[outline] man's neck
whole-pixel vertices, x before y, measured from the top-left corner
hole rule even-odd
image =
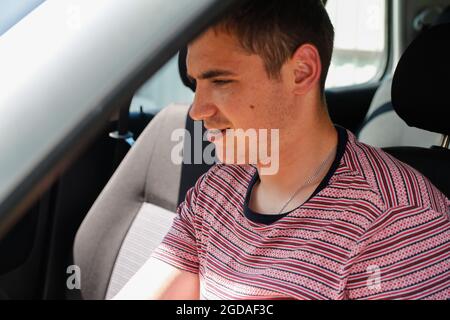
[[[280,130],[280,136],[279,169],[277,174],[273,175],[261,175],[261,171],[259,167],[260,179],[259,189],[276,195],[280,195],[280,199],[284,199],[286,195],[296,191],[295,190],[315,173],[324,160],[336,149],[338,141],[338,134],[326,111],[317,115],[313,119],[309,119],[301,125],[293,126],[294,130],[285,135]],[[332,163],[332,160],[324,169],[325,173],[327,172]]]

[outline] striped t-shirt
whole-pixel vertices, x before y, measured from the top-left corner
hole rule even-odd
[[[421,174],[381,150],[358,142],[353,134],[339,128],[339,144],[335,162],[327,176],[310,199],[294,211],[278,217],[265,216],[251,211],[247,206],[252,187],[258,179],[257,170],[252,166],[217,165],[204,175],[188,193],[185,202],[180,205],[173,226],[152,256],[180,269],[198,274],[200,278],[200,298],[205,299],[439,299],[450,299],[450,217],[450,201]]]

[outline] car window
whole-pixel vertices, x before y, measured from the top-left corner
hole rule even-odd
[[[386,44],[387,34],[387,27],[386,0],[328,0],[326,7],[335,28],[335,48],[327,82],[327,88],[339,87],[355,85],[366,83],[380,77],[386,63],[387,57],[387,48]]]
[[[3,34],[27,15],[38,6],[46,0],[0,0],[0,36]]]
[[[130,112],[143,112],[151,114],[156,114],[165,107],[173,103],[182,104],[192,104],[194,93],[182,83],[179,73],[178,64],[178,55],[176,55],[148,81],[139,89],[133,98],[130,109]]]

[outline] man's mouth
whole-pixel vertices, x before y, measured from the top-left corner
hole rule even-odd
[[[223,139],[227,133],[228,132],[226,131],[230,129],[212,129],[214,130],[208,130],[207,133],[207,140],[212,143],[217,142]]]

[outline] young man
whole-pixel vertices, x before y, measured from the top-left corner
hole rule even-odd
[[[276,174],[261,175],[265,166],[259,157],[255,163],[237,165],[221,156],[223,164],[217,165],[199,180],[180,207],[172,228],[152,257],[116,297],[120,299],[434,299],[449,299],[449,200],[418,172],[381,151],[358,142],[352,134],[343,128],[334,126],[328,114],[324,96],[324,86],[332,54],[334,31],[328,16],[320,0],[257,1],[253,0],[232,13],[189,45],[187,61],[189,75],[196,84],[196,95],[189,116],[203,122],[218,150],[238,150],[230,146],[235,130],[278,130],[278,150],[271,143],[268,148],[278,153]],[[251,153],[249,146],[244,152]]]

